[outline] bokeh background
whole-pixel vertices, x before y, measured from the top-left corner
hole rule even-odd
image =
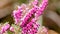
[[[49,1],[48,4],[48,5],[44,12],[42,16],[42,21],[43,23],[41,24],[47,27],[52,30],[53,30],[58,33],[60,33],[60,0],[47,0]],[[29,0],[0,0],[0,24],[4,24],[5,22],[9,22],[11,24],[13,21],[14,23],[12,16],[13,15],[11,15],[13,10],[16,9],[17,5],[21,5],[22,3],[26,3],[27,4]]]

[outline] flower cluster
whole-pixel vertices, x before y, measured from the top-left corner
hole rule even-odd
[[[32,8],[29,8],[28,5],[23,4],[24,5],[18,6],[18,9],[13,11],[13,17],[15,21],[16,26],[18,24],[22,28],[22,34],[36,34],[38,31],[38,29],[40,25],[37,23],[38,17],[42,14],[48,3],[48,0],[42,0],[42,3],[41,4],[39,4],[38,0],[34,0],[32,3],[29,4],[33,4],[31,5],[32,6]],[[9,29],[10,31],[14,32],[14,28],[8,24],[7,24],[5,26],[3,26],[1,31],[3,33]],[[23,12],[26,11],[26,13],[24,14],[24,16],[23,16]],[[27,11],[29,11],[27,12]],[[28,8],[28,9],[27,9]],[[23,17],[22,16],[23,16]]]
[[[40,25],[37,23],[36,23],[35,19],[33,19],[28,23],[30,24],[28,24],[24,27],[22,29],[22,34],[36,34]]]
[[[36,4],[32,4],[33,5],[32,9],[29,10],[29,13],[25,17],[22,22],[21,22],[22,24],[20,25],[22,27],[22,34],[36,34],[38,30],[39,25],[38,27],[36,27],[37,25],[36,25],[36,21],[39,16],[41,15],[45,8],[45,9],[48,3],[48,1],[47,0],[43,0],[42,4],[41,4],[42,6],[37,6],[38,2],[36,2],[36,1],[38,1],[38,0],[35,0]],[[34,19],[33,18],[34,18]],[[34,21],[35,21],[35,22]],[[34,24],[35,23],[35,24]],[[34,27],[35,26],[35,27]],[[35,29],[36,28],[36,29]]]
[[[25,16],[20,25],[22,29],[22,34],[34,34],[37,33],[39,25],[38,28],[36,23],[37,18],[42,14],[42,11],[44,11],[45,8],[48,2],[47,0],[43,0],[43,1],[42,3],[41,6],[37,6],[38,3],[38,0],[36,0],[32,3],[33,6],[32,9],[29,10],[29,12]],[[36,16],[37,16],[37,17]],[[35,18],[36,17],[36,18]],[[34,19],[33,19],[34,18]],[[36,19],[36,20],[35,20]]]

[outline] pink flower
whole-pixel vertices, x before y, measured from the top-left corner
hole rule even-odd
[[[10,27],[10,31],[14,32],[14,28],[12,27]]]
[[[38,5],[38,0],[34,0],[35,1],[31,4],[35,5]]]
[[[28,13],[26,13],[24,17],[23,17],[20,25],[22,29],[22,34],[36,34],[40,25],[36,22],[39,16],[42,14],[48,3],[48,0],[42,0],[42,3],[39,7],[38,4],[38,0],[34,0],[34,2],[32,2],[32,6],[33,5],[32,9],[30,9],[29,8]],[[15,20],[15,24],[17,24],[20,20],[22,15],[22,11],[27,9],[26,8],[25,6],[27,5],[24,4],[20,6],[23,8],[21,8],[19,7],[17,11],[16,9],[13,13],[14,18]],[[10,30],[14,29],[12,28],[12,26]],[[37,17],[36,18],[36,16],[37,16]],[[45,29],[44,28],[44,30],[45,30]]]
[[[20,20],[22,16],[22,8],[20,7],[19,6],[18,10],[14,10],[13,12],[13,16],[15,20],[15,24],[19,24],[18,23]]]
[[[39,26],[41,26],[39,24],[36,23],[36,21],[38,17],[42,14],[48,3],[48,1],[47,0],[43,0],[42,4],[39,7],[37,5],[38,4],[38,0],[36,0],[33,3],[34,6],[32,7],[32,9],[29,10],[29,13],[26,14],[25,18],[23,20],[21,25],[22,26],[22,30],[23,32],[22,33],[29,33],[29,34],[34,34],[37,33]],[[32,16],[34,16],[33,18]],[[37,18],[35,19],[35,17]],[[36,3],[34,4],[34,3]],[[24,27],[26,27],[24,28]],[[30,30],[32,30],[30,31]],[[37,17],[36,16],[37,16]],[[32,19],[31,19],[32,18]],[[30,20],[30,21],[29,20]],[[26,29],[25,29],[26,28]],[[27,31],[27,32],[26,32]]]
[[[2,27],[1,32],[3,33],[9,29],[10,25],[8,24],[6,24],[6,25]]]
[[[48,29],[47,28],[43,26],[42,30],[43,29],[41,32],[46,32],[44,33],[48,34]]]

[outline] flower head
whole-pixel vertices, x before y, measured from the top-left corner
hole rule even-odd
[[[37,20],[40,15],[42,15],[42,14],[48,3],[48,0],[42,0],[42,4],[41,2],[40,6],[38,6],[39,2],[38,0],[34,0],[31,4],[32,7],[31,8],[27,10],[28,12],[22,17],[24,18],[21,18],[21,14],[24,14],[21,12],[24,11],[25,10],[26,12],[26,9],[27,5],[24,4],[20,6],[23,8],[24,8],[24,10],[19,7],[19,9],[14,13],[13,11],[13,15],[15,19],[16,24],[17,23],[21,20],[19,19],[22,19],[20,26],[22,29],[22,34],[36,34],[40,25],[37,23]],[[26,7],[24,7],[25,5]],[[32,5],[33,5],[34,6],[32,6]],[[28,7],[28,8],[29,8],[30,7]],[[37,16],[37,17],[36,18],[36,16]],[[22,11],[21,11],[21,10],[22,10]]]
[[[10,25],[11,24],[6,24],[6,25],[2,27],[1,32],[3,33],[7,31],[9,29]]]
[[[10,29],[10,31],[14,32],[14,27],[11,26]]]

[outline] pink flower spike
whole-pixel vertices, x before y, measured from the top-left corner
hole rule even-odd
[[[12,27],[10,27],[10,31],[14,32],[14,28]]]

